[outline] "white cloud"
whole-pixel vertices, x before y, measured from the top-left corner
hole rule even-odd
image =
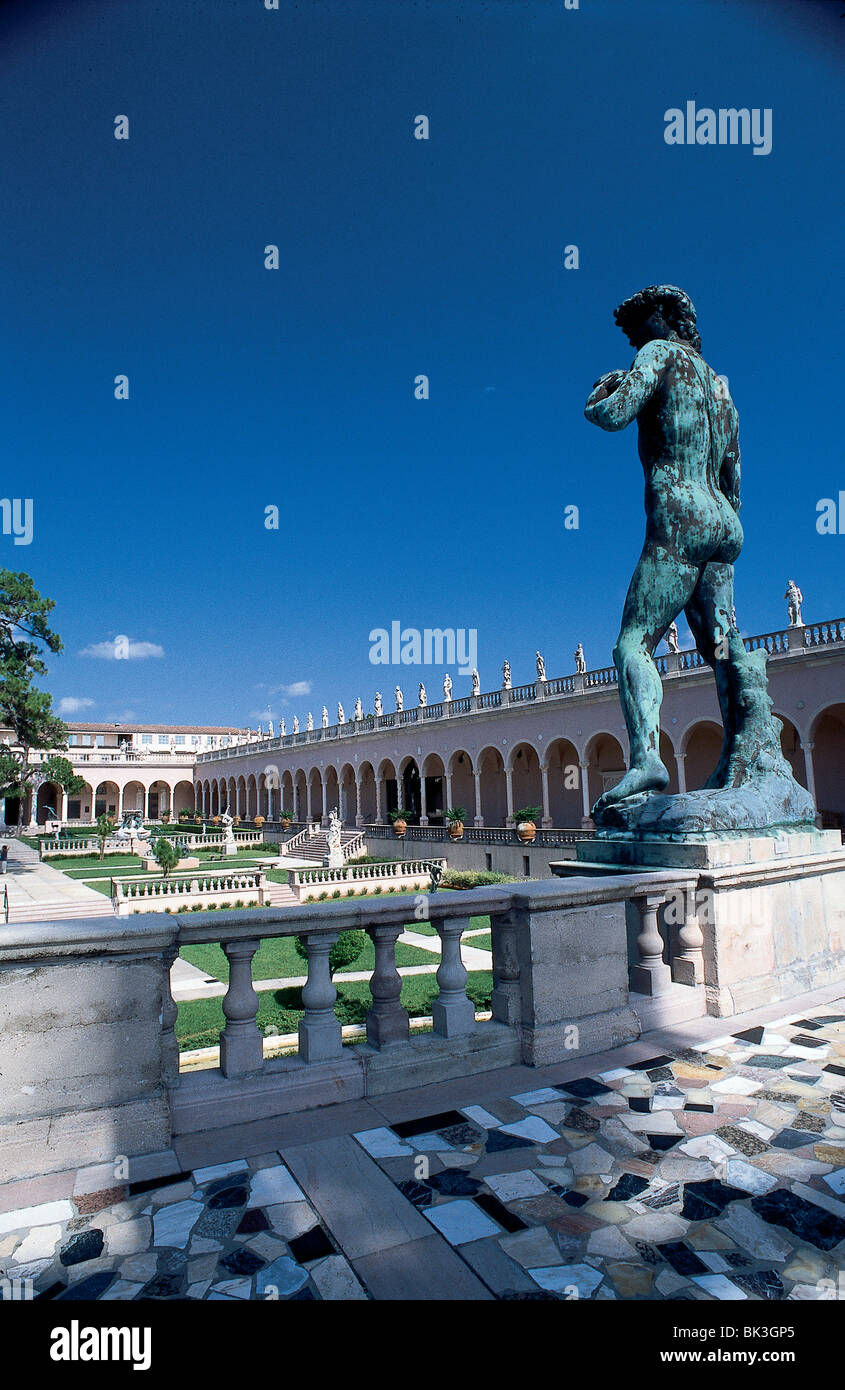
[[[164,649],[158,644],[135,641],[121,634],[109,641],[91,644],[80,651],[79,655],[108,660],[129,659],[164,658]]]
[[[310,695],[312,688],[312,682],[307,680],[299,681],[280,687],[284,694],[291,698]]]
[[[92,699],[85,697],[64,697],[59,700],[58,709],[58,715],[71,715],[92,707],[95,703]]]

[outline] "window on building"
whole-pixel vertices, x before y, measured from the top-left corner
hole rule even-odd
[[[91,734],[82,734],[82,742],[84,746],[91,746]]]
[[[175,744],[180,746],[185,745],[186,739],[184,735],[175,735]]]
[[[105,743],[105,736],[102,734],[97,734],[95,740],[96,746],[103,747]]]
[[[163,734],[158,734],[158,742],[159,746],[167,746],[169,743],[169,739],[167,735]]]
[[[147,745],[152,744],[152,734],[141,734],[141,740],[142,744]]]
[[[72,732],[68,737],[68,745],[71,746],[78,744],[78,736]]]

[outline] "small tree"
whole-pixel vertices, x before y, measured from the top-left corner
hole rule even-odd
[[[337,942],[331,947],[329,958],[330,974],[333,978],[334,973],[345,965],[350,965],[356,961],[366,946],[368,939],[366,933],[360,930],[352,930],[339,933]],[[294,937],[295,948],[300,957],[307,961],[307,951],[304,941],[298,937]]]
[[[179,861],[179,851],[170,839],[162,836],[158,838],[153,846],[153,854],[155,859],[162,871],[162,877],[166,878]]]
[[[102,861],[104,857],[106,844],[107,839],[114,834],[115,826],[115,821],[105,813],[97,817],[95,829],[97,838],[99,842],[99,859]]]

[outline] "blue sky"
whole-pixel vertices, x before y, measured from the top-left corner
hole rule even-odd
[[[506,656],[516,682],[531,680],[538,646],[551,676],[573,670],[572,649],[583,641],[589,667],[608,663],[628,582],[643,539],[642,482],[634,429],[608,436],[583,420],[583,403],[595,377],[632,357],[611,316],[618,301],[649,282],[679,282],[696,300],[705,357],[728,378],[740,414],[746,544],[737,569],[738,618],[746,632],[783,626],[786,579],[799,579],[808,620],[841,615],[845,536],[819,536],[815,504],[845,488],[837,402],[842,400],[842,4],[799,0],[585,0],[572,12],[559,0],[283,0],[273,13],[259,0],[75,0],[75,4],[8,2],[0,13],[0,216],[4,494],[34,499],[34,542],[25,548],[0,535],[0,565],[33,573],[66,645],[47,682],[56,699],[81,701],[71,718],[255,724],[270,700],[276,718],[383,695],[389,709],[397,677],[412,704],[420,675],[435,699],[442,669],[372,667],[368,632],[379,626],[476,628],[482,688],[495,688]],[[667,146],[663,112],[686,104],[772,108],[774,148]],[[141,649],[130,661],[79,654],[121,634]],[[113,399],[116,374],[130,376],[130,400]],[[430,400],[413,399],[416,374],[430,376]],[[130,140],[113,139],[115,115],[129,115]],[[580,506],[580,530],[564,530],[564,507]],[[429,115],[430,140],[412,138],[416,115]],[[263,248],[280,246],[280,270],[264,269]],[[564,246],[579,246],[580,269],[564,269]],[[280,507],[279,531],[264,528],[266,506]],[[452,671],[456,696],[470,683]]]

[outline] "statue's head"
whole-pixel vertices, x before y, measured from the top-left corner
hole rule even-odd
[[[645,288],[624,301],[614,311],[615,321],[633,346],[638,350],[653,339],[672,339],[688,343],[698,352],[702,346],[696,325],[696,311],[690,297],[678,287],[669,285],[658,285]]]

